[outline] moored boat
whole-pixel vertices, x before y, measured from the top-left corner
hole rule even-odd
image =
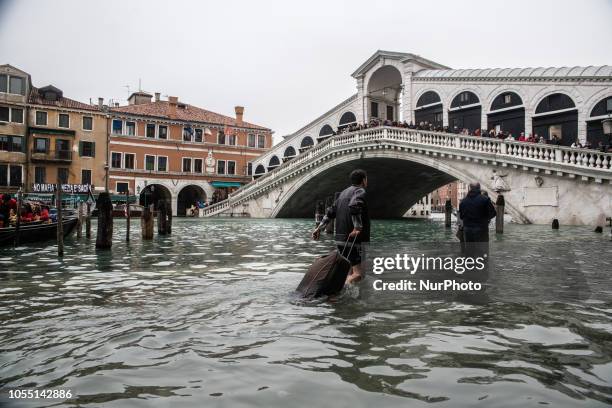
[[[18,241],[19,245],[25,245],[36,242],[40,242],[50,240],[56,240],[57,236],[57,222],[41,222],[37,221],[20,224]],[[17,234],[16,227],[13,226],[9,227],[0,228],[0,246],[5,246],[12,245],[16,242]],[[72,233],[77,223],[77,217],[72,215],[63,217],[63,232],[65,237]]]

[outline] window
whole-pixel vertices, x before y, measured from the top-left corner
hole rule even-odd
[[[218,144],[225,144],[225,135],[223,131],[219,130],[218,135]]]
[[[11,151],[14,152],[22,152],[24,151],[23,138],[24,137],[18,136],[12,136],[11,139]]]
[[[69,169],[67,168],[60,168],[62,167],[58,168],[58,182],[61,184],[68,184],[69,173]]]
[[[40,184],[45,184],[46,182],[46,168],[44,167],[35,167],[35,183]]]
[[[9,183],[7,182],[9,181],[8,176],[8,165],[4,164],[0,164],[0,186],[8,186]]]
[[[252,162],[248,162],[247,165],[247,175],[252,175]]]
[[[195,129],[195,142],[202,142],[203,140],[203,133],[202,129]]]
[[[10,111],[9,107],[1,106],[0,107],[0,121],[3,122],[9,122],[9,117]]]
[[[35,153],[47,153],[49,150],[49,139],[45,138],[35,138],[34,143],[34,149]]]
[[[194,159],[194,172],[197,173],[202,173],[203,169],[203,160],[201,159]]]
[[[193,135],[193,131],[191,127],[184,127],[183,130],[183,141],[187,141],[191,142],[192,140]]]
[[[511,94],[506,94],[504,97],[504,103],[506,104],[510,104],[511,102],[511,98],[512,100]]]
[[[163,156],[158,156],[157,160],[158,166],[158,171],[165,172],[167,171],[167,164],[168,160],[167,157]]]
[[[93,117],[87,116],[83,116],[82,121],[82,126],[83,130],[93,130]]]
[[[147,123],[146,128],[145,136],[149,138],[155,138],[156,129],[156,125],[154,124],[148,124]]]
[[[228,135],[228,145],[232,145],[234,146],[236,145],[236,141],[237,139],[236,135],[232,134],[230,135]]]
[[[24,111],[20,108],[12,108],[11,111],[11,122],[16,123],[23,123],[24,120],[23,115]]]
[[[10,75],[9,88],[9,93],[21,95],[25,95],[25,79],[21,77],[11,76]]]
[[[191,166],[192,161],[191,158],[183,158],[182,161],[182,171],[185,172],[190,172],[192,171]]]
[[[47,112],[43,111],[36,111],[36,113],[35,122],[37,126],[46,126],[47,124]]]
[[[121,135],[122,133],[123,123],[121,120],[115,119],[112,122],[112,133],[117,135]]]
[[[389,120],[393,121],[394,119],[393,113],[394,114],[393,106],[389,106],[389,104],[386,108],[387,112],[386,115],[386,119]]]
[[[79,152],[81,157],[95,157],[95,142],[85,141],[81,141],[79,144]]]
[[[126,121],[126,135],[133,136],[137,133],[134,131],[136,130],[136,126],[135,122]]]
[[[163,125],[159,125],[158,128],[158,138],[161,139],[167,139],[168,134],[168,130],[167,126]]]
[[[121,168],[122,157],[122,153],[116,152],[112,152],[111,155],[111,167],[114,168]]]
[[[69,128],[69,115],[67,114],[61,114],[60,112],[58,119],[58,127],[65,128]]]
[[[221,175],[225,174],[225,161],[223,160],[218,160],[217,163],[217,174],[221,174]]]
[[[249,134],[248,137],[248,147],[255,147],[256,145],[256,135],[254,134]]]
[[[258,148],[264,148],[265,146],[265,136],[263,135],[258,135]]]
[[[81,180],[81,184],[86,185],[91,185],[92,173],[93,172],[89,169],[82,169]]]
[[[0,74],[0,92],[7,93],[8,89],[8,76],[5,74]]]
[[[227,164],[227,173],[228,175],[232,175],[236,174],[235,171],[236,166],[236,162],[234,161],[228,161]]]
[[[125,194],[128,191],[129,187],[129,183],[127,182],[117,182],[116,185],[116,192]]]
[[[17,152],[23,152],[23,137],[19,136],[0,135],[0,151]]]
[[[155,169],[155,156],[151,155],[145,155],[145,170],[150,171],[154,171]]]
[[[442,113],[436,113],[434,116],[434,121],[437,122],[442,122],[443,120]]]
[[[124,168],[127,169],[134,169],[135,167],[135,154],[131,153],[125,153],[124,156]]]
[[[22,166],[18,165],[11,165],[10,168],[9,181],[9,185],[14,187],[18,187],[22,185]]]

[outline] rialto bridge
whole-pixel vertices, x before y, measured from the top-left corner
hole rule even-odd
[[[353,168],[364,168],[369,174],[368,195],[372,218],[400,217],[420,198],[431,191],[454,180],[477,181],[495,197],[494,186],[500,183],[505,186],[506,209],[518,223],[547,223],[556,218],[563,224],[586,225],[604,225],[606,217],[612,216],[612,154],[553,145],[536,144],[391,127],[379,127],[334,136],[285,163],[233,193],[229,199],[206,208],[204,212],[206,216],[223,215],[247,215],[253,217],[312,217],[316,201],[340,191],[348,185],[348,175]]]
[[[235,192],[229,200],[209,208],[205,214],[244,213],[254,217],[312,216],[315,201],[342,189],[350,168],[362,167],[370,172],[374,214],[379,217],[399,216],[420,198],[438,187],[456,179],[467,182],[478,180],[492,191],[491,178],[502,176],[511,189],[506,195],[507,208],[518,221],[547,224],[554,217],[567,224],[601,224],[606,216],[610,216],[610,155],[568,147],[575,141],[588,142],[596,149],[600,143],[609,144],[602,122],[612,120],[612,66],[566,67],[559,68],[453,69],[409,53],[378,51],[351,74],[356,81],[356,93],[283,140],[253,162],[254,182]],[[350,134],[332,135],[354,123],[367,123],[373,118],[418,124],[424,122],[453,129],[491,129],[512,133],[516,138],[521,132],[541,136],[549,141],[555,134],[563,146],[538,145],[394,128],[368,130]]]

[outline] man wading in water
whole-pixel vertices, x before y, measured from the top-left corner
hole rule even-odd
[[[366,201],[367,173],[363,170],[357,169],[350,174],[351,186],[342,191],[332,206],[328,208],[325,216],[319,225],[312,233],[312,238],[316,240],[320,238],[320,232],[332,219],[336,219],[336,228],[335,240],[341,254],[346,245],[343,255],[351,262],[352,268],[346,280],[346,284],[360,281],[364,277],[363,264],[365,253],[362,243],[369,242],[370,238],[370,221]],[[356,241],[350,252],[351,243],[346,244],[348,239]]]

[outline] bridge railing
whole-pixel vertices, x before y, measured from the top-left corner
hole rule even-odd
[[[492,155],[491,159],[506,159],[517,158],[522,160],[553,163],[566,167],[612,172],[612,154],[600,152],[595,150],[574,148],[562,146],[504,140],[404,128],[386,127],[376,127],[334,136],[302,153],[230,194],[228,199],[203,209],[205,215],[216,213],[230,207],[237,201],[254,191],[278,175],[289,173],[322,154],[337,147],[354,144],[388,141],[407,143],[416,146],[427,146],[448,149],[448,153],[471,152]]]

